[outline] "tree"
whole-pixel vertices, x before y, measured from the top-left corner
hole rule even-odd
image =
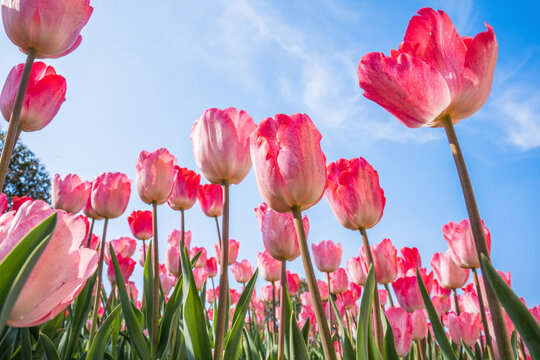
[[[19,141],[16,145],[12,155],[7,174],[3,191],[6,195],[10,204],[14,196],[28,196],[34,199],[41,199],[50,202],[50,194],[51,182],[49,174],[45,167],[36,155]],[[5,132],[0,134],[0,149],[4,147]]]

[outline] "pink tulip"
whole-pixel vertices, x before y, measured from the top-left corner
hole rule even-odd
[[[404,357],[408,353],[411,346],[412,340],[412,333],[413,329],[410,315],[404,309],[400,308],[393,307],[385,311],[386,316],[391,327],[393,332],[396,351],[399,357]]]
[[[207,252],[205,248],[201,247],[194,247],[189,250],[189,257],[191,261],[200,251],[200,253],[199,257],[197,261],[194,265],[194,267],[199,268],[204,268],[206,264],[207,258]]]
[[[167,202],[170,207],[175,210],[186,210],[192,207],[197,199],[198,190],[200,182],[200,175],[191,170],[177,166],[175,166],[174,169],[175,173],[173,189],[172,193],[171,193]]]
[[[451,310],[453,305],[452,306],[451,300],[449,297],[443,298],[445,297],[436,296],[432,296],[431,300],[435,309],[435,310],[439,317]]]
[[[279,212],[288,212],[298,205],[303,211],[319,202],[323,194],[326,183],[326,159],[321,149],[320,142],[322,137],[310,118],[304,114],[294,114],[290,116],[278,114],[271,118],[265,118],[251,135],[251,155],[259,191],[264,201],[273,209]]]
[[[300,281],[299,275],[291,272],[287,270],[286,272],[287,276],[287,290],[290,296],[295,296],[298,292]]]
[[[329,291],[328,287],[327,282],[318,280],[317,283],[318,289],[321,297],[321,301],[327,301],[329,297]]]
[[[384,308],[388,300],[388,294],[386,290],[384,289],[379,289],[378,292],[380,305]]]
[[[382,216],[386,200],[384,195],[384,191],[380,188],[378,174],[366,160],[360,157],[349,160],[344,159],[340,159],[335,162],[328,165],[326,170],[327,178],[327,186],[325,192],[325,196],[335,216],[342,226],[352,230],[357,230],[361,228],[372,228],[379,222]]]
[[[62,179],[59,174],[55,174],[52,184],[51,197],[51,203],[54,209],[62,209],[73,214],[80,212],[83,208],[90,194],[91,184],[90,182],[82,182],[78,175],[72,174],[68,174]]]
[[[217,262],[215,257],[210,257],[212,258],[208,258],[204,268],[209,278],[212,278],[216,276],[217,274]]]
[[[134,304],[137,300],[138,296],[138,290],[135,283],[131,281],[128,281],[126,284],[126,288],[128,295],[130,299]],[[117,294],[118,297],[118,290],[116,290]]]
[[[366,281],[367,276],[362,265],[360,257],[351,257],[347,262],[347,272],[352,282],[359,286],[364,286]]]
[[[8,207],[8,202],[7,197],[5,193],[0,193],[0,215],[5,213]]]
[[[180,230],[173,229],[169,234],[167,239],[167,243],[169,247],[174,247],[179,248],[181,240],[181,236],[182,234]],[[184,245],[188,250],[190,247],[192,237],[192,235],[191,231],[185,231],[184,234]]]
[[[202,291],[204,284],[205,283],[207,279],[207,275],[204,269],[205,268],[194,268],[193,270],[193,274],[196,286],[196,287],[199,292]]]
[[[427,319],[424,310],[418,309],[411,313],[412,335],[412,340],[417,341],[427,337],[428,328],[427,327]]]
[[[171,274],[164,273],[160,273],[159,275],[160,277],[161,287],[166,297],[170,292],[173,286],[176,284],[177,280],[175,276]]]
[[[168,247],[165,256],[165,263],[166,267],[169,272],[170,273],[178,277],[181,275],[180,260],[180,252],[179,248],[175,247]]]
[[[223,209],[223,190],[220,185],[210,184],[205,185],[200,185],[198,191],[197,197],[199,201],[202,210],[205,215],[209,217],[218,217],[222,215]]]
[[[127,282],[132,274],[136,265],[136,261],[128,257],[124,257],[117,253],[117,259],[120,271],[121,271],[124,281]],[[107,275],[109,280],[112,284],[116,284],[116,280],[114,268],[113,264],[112,259],[108,259],[108,268]]]
[[[89,246],[90,249],[97,250],[100,245],[101,241],[100,237],[94,234],[91,235],[90,248]],[[82,240],[81,247],[87,247],[88,236],[84,236],[86,237]]]
[[[280,280],[281,265],[281,261],[275,260],[266,250],[263,252],[258,252],[257,255],[258,268],[262,278],[267,281],[271,282],[275,282]]]
[[[263,241],[266,249],[272,257],[278,260],[283,260],[294,261],[300,254],[300,250],[292,213],[280,213],[270,208],[266,203],[262,203],[255,210],[263,237]],[[303,219],[304,230],[307,238],[309,231],[309,221],[306,215]]]
[[[398,277],[409,276],[416,276],[416,269],[422,266],[421,261],[420,253],[416,247],[411,248],[405,247],[399,250],[401,255],[398,259]]]
[[[41,130],[50,123],[59,110],[61,105],[65,100],[66,86],[66,82],[65,78],[57,74],[52,66],[48,66],[42,62],[37,62],[33,64],[19,120],[19,127],[24,131],[28,132]],[[10,121],[12,111],[14,106],[16,95],[22,75],[24,64],[19,64],[12,69],[8,75],[0,96],[0,109],[6,121]]]
[[[80,44],[82,40],[80,32],[87,23],[94,9],[89,4],[89,0],[48,0],[44,1],[30,0],[28,1],[2,1],[2,16],[5,30],[10,40],[26,54],[32,49],[36,52],[36,58],[56,58],[64,56],[75,50]]]
[[[153,221],[153,216],[151,211],[133,211],[128,218],[128,223],[133,236],[139,240],[147,240],[153,237],[153,227],[152,225]]]
[[[140,265],[144,267],[145,265],[146,257],[150,251],[151,254],[151,258],[153,255],[153,251],[152,247],[149,246],[149,244],[143,244],[139,249],[139,261]]]
[[[136,165],[136,180],[138,193],[143,202],[150,204],[155,204],[159,205],[166,202],[173,189],[175,175],[174,170],[176,163],[176,159],[167,149],[161,148],[153,152],[143,151],[139,154]]]
[[[459,316],[454,313],[450,313],[448,316],[448,327],[452,341],[457,345],[461,345],[461,339],[469,347],[473,346],[478,340],[480,336],[481,323],[479,314],[473,314],[466,312],[461,312]]]
[[[95,178],[92,184],[91,195],[91,205],[98,215],[104,218],[113,219],[121,216],[124,212],[128,204],[131,191],[131,180],[129,180],[125,174],[119,173],[103,173]]]
[[[272,285],[268,285],[261,288],[259,292],[261,301],[266,302],[271,302],[273,299],[273,289]]]
[[[234,289],[230,289],[229,296],[231,305],[233,305],[237,304],[239,299],[241,295],[239,292]]]
[[[312,306],[302,306],[299,314],[298,315],[298,324],[300,328],[303,328],[304,324],[309,320],[310,328],[310,333],[313,338],[315,338],[315,332],[317,328],[316,316]]]
[[[239,247],[239,242],[233,239],[229,239],[228,250],[228,264],[229,266],[233,264],[237,261],[236,260],[238,255]],[[215,244],[216,258],[219,265],[220,263],[220,246],[219,242]]]
[[[247,112],[230,107],[224,110],[214,108],[204,111],[200,118],[196,120],[192,128],[191,137],[195,162],[209,181],[215,184],[221,184],[225,181],[234,184],[238,184],[245,178],[251,167],[251,159],[249,155],[250,134],[255,130],[256,126],[252,118]]]
[[[330,302],[328,301],[323,304],[326,318],[332,320],[332,324],[337,325],[337,319],[335,315],[335,313],[332,306],[330,306]],[[339,314],[342,319],[344,318],[344,308],[345,310],[344,304],[342,299],[338,298],[334,301]],[[331,316],[330,315],[330,310],[332,311]]]
[[[134,253],[137,245],[135,240],[131,238],[127,237],[124,237],[116,239],[110,241],[114,251],[117,256],[121,256],[126,258],[130,258]],[[109,243],[107,243],[104,250],[104,256],[106,263],[109,263],[111,259],[110,254]]]
[[[341,294],[341,295],[345,309],[349,309],[354,306],[355,306],[357,299],[358,298],[355,298],[353,294],[350,290],[347,290]]]
[[[57,224],[54,233],[44,251],[35,265],[23,287],[7,320],[7,325],[14,327],[29,327],[38,325],[52,319],[64,310],[75,298],[83,288],[87,280],[96,270],[99,256],[95,250],[79,247],[85,236],[85,225],[81,218],[69,214],[62,210],[58,210]],[[45,219],[55,212],[45,201],[38,200],[23,203],[17,212],[10,211],[0,217],[0,263],[26,234]]]
[[[245,259],[240,262],[236,262],[231,266],[231,270],[234,277],[237,282],[242,283],[246,283],[250,280],[253,275],[254,270],[253,269],[249,261],[250,260]]]
[[[450,289],[457,289],[463,287],[467,281],[469,276],[469,270],[460,267],[452,260],[451,251],[448,250],[444,253],[435,253],[432,258],[431,263],[436,278],[443,288]]]
[[[457,265],[463,268],[479,268],[480,264],[476,250],[473,236],[469,219],[464,219],[458,223],[450,222],[443,226],[442,230],[449,247],[452,258]],[[491,239],[489,230],[484,225],[484,234],[489,252],[491,249]]]
[[[480,314],[480,310],[479,301],[477,294],[474,288],[471,283],[471,286],[464,288],[464,292],[462,295],[458,296],[460,309],[464,312],[467,312],[476,314]],[[455,306],[452,302],[452,308]],[[453,309],[454,311],[457,309]]]
[[[206,292],[206,302],[210,304],[212,304],[216,298],[215,294],[216,295],[214,290],[212,289],[207,289]]]
[[[339,267],[341,261],[342,253],[342,247],[340,243],[334,244],[334,242],[330,240],[325,240],[317,244],[312,244],[312,252],[314,261],[316,266],[321,272],[330,273],[336,271]]]
[[[478,34],[474,39],[460,36],[446,13],[423,7],[410,21],[403,41],[397,51],[393,50],[390,57],[380,53],[371,53],[364,56],[359,63],[358,72],[360,86],[364,91],[364,96],[382,106],[406,126],[413,128],[424,126],[435,127],[442,126],[441,118],[450,115],[454,124],[478,111],[486,101],[490,92],[497,56],[497,42],[492,27],[486,24],[487,31]]]
[[[395,293],[399,303],[402,308],[411,313],[415,310],[424,308],[424,303],[421,295],[420,290],[416,276],[397,278],[392,284]]]
[[[537,321],[539,324],[540,322],[540,305],[538,305],[530,309],[529,310],[533,316]]]
[[[451,293],[451,289],[446,289],[440,286],[438,280],[434,278],[431,289],[431,293],[435,295],[443,298],[447,298],[450,297]]]
[[[362,288],[354,283],[353,282],[349,282],[347,290],[348,291],[352,294],[355,300],[356,300],[360,299],[362,291]]]
[[[18,211],[19,208],[26,202],[32,202],[33,200],[31,197],[27,196],[19,197],[15,195],[13,198],[12,202],[11,211]]]
[[[330,274],[330,292],[333,294],[343,294],[347,289],[349,283],[347,275],[344,268],[338,268],[336,271]]]
[[[91,190],[83,208],[83,212],[86,217],[96,220],[101,220],[104,218],[97,214],[95,210],[92,206],[91,200],[91,196],[92,188],[93,184],[91,182]]]
[[[300,294],[300,296],[301,304],[304,306],[312,306],[312,302],[310,293],[308,292],[310,291],[307,291]]]
[[[373,257],[376,279],[379,284],[388,284],[396,279],[398,271],[397,254],[397,250],[393,245],[390,239],[384,239],[380,244],[371,245],[371,249]],[[360,250],[360,256],[366,275],[368,272],[369,267],[363,246]]]

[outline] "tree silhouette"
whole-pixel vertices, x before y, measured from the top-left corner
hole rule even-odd
[[[49,174],[44,166],[36,155],[22,143],[18,142],[13,152],[7,174],[3,191],[6,195],[10,204],[14,196],[28,196],[34,199],[41,199],[50,202],[50,194],[51,182]],[[3,149],[4,145],[5,132],[0,133],[0,148]]]

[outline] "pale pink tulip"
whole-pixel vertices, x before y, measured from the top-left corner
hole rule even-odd
[[[200,185],[198,191],[197,197],[202,210],[205,215],[209,217],[218,217],[222,215],[223,209],[223,190],[220,185],[210,184],[205,185]]]
[[[161,287],[165,296],[167,296],[170,292],[173,286],[176,284],[177,280],[175,276],[171,274],[163,273],[160,272],[159,276],[160,276]]]
[[[270,282],[275,282],[280,280],[281,262],[275,259],[265,250],[264,252],[257,252],[257,261],[260,274],[263,279]]]
[[[352,282],[359,286],[364,286],[366,281],[367,276],[362,265],[361,258],[359,257],[351,257],[347,262],[347,272]]]
[[[148,254],[149,251],[151,254],[151,259],[153,256],[153,251],[152,247],[149,246],[149,244],[143,244],[139,249],[139,261],[140,265],[144,267],[145,265],[146,257]]]
[[[340,243],[333,244],[335,243],[330,240],[325,240],[317,244],[312,244],[312,251],[313,257],[315,264],[319,271],[327,273],[332,273],[338,269],[341,261],[342,253],[342,247]]]
[[[251,155],[259,191],[264,201],[273,209],[279,212],[287,212],[298,206],[301,210],[305,210],[319,202],[323,194],[326,184],[326,159],[321,149],[320,142],[322,137],[310,118],[305,114],[294,114],[290,116],[278,114],[271,118],[265,118],[251,135]]]
[[[111,261],[109,243],[112,245],[114,251],[117,256],[121,256],[126,258],[130,258],[134,254],[137,244],[135,240],[131,238],[127,237],[124,237],[112,240],[106,244],[104,251],[105,262],[108,263]]]
[[[329,291],[328,287],[327,282],[318,280],[317,283],[318,289],[321,297],[321,301],[327,301],[329,297]]]
[[[168,247],[165,256],[165,263],[166,267],[169,272],[170,273],[178,277],[181,275],[180,260],[180,252],[179,248],[175,247]]]
[[[337,220],[345,227],[352,230],[357,230],[361,228],[372,228],[379,222],[382,216],[386,200],[383,191],[379,185],[379,178],[377,173],[369,163],[364,159],[360,157],[349,160],[344,159],[340,159],[335,162],[328,165],[326,170],[327,178],[327,186],[325,192],[325,196]]]
[[[196,286],[196,287],[199,292],[202,291],[204,284],[205,283],[207,279],[207,275],[205,270],[203,269],[205,268],[194,268],[193,270],[193,274]]]
[[[372,252],[376,279],[379,284],[386,284],[390,283],[396,279],[398,271],[397,254],[397,250],[393,245],[390,239],[384,239],[381,243],[377,244],[371,245],[371,250]],[[367,274],[369,267],[364,247],[360,248],[360,258],[361,258],[365,273]]]
[[[176,163],[176,159],[167,149],[161,148],[153,152],[143,151],[139,154],[136,164],[136,181],[138,193],[142,201],[148,204],[155,204],[159,205],[166,202],[173,189],[175,175],[174,170]]]
[[[182,232],[179,230],[173,229],[169,234],[167,239],[167,243],[169,247],[174,247],[179,248],[181,241]],[[189,230],[184,232],[184,246],[188,249],[190,248],[192,236],[191,230],[190,232]]]
[[[418,309],[411,313],[412,335],[412,340],[416,341],[425,338],[427,335],[428,330],[427,325],[427,320],[425,312],[423,309]]]
[[[153,216],[151,211],[133,211],[128,218],[128,223],[133,236],[139,240],[147,240],[153,237],[153,227],[152,225],[153,221]]]
[[[479,314],[474,314],[466,312],[461,312],[459,316],[454,313],[450,313],[448,316],[448,327],[452,341],[457,345],[461,345],[461,339],[469,347],[473,346],[478,340],[480,336],[481,323]]]
[[[167,202],[170,207],[175,210],[186,210],[192,207],[197,199],[198,190],[200,182],[200,175],[191,170],[177,166],[175,166],[174,169],[175,173],[173,189],[169,197]]]
[[[195,122],[192,128],[191,137],[195,162],[207,179],[214,184],[221,184],[226,181],[232,184],[238,184],[245,178],[251,167],[251,160],[249,152],[250,140],[249,136],[255,130],[256,126],[252,118],[247,112],[230,107],[224,110],[214,108],[206,110]]]
[[[254,270],[253,269],[249,261],[250,260],[245,259],[240,262],[235,262],[235,263],[231,265],[231,271],[236,281],[240,283],[246,283],[250,280],[253,275]]]
[[[404,357],[408,353],[411,346],[412,340],[412,327],[411,316],[405,310],[401,308],[394,307],[386,310],[385,313],[393,332],[396,351],[399,357]]]
[[[453,306],[450,298],[448,297],[432,296],[431,300],[435,309],[435,310],[439,317],[451,310]]]
[[[480,33],[474,38],[460,36],[446,13],[423,7],[410,21],[403,41],[397,50],[392,50],[390,57],[380,53],[370,53],[361,58],[358,68],[359,82],[365,97],[379,104],[406,126],[413,128],[424,126],[435,127],[442,126],[441,119],[445,116],[450,116],[454,124],[478,111],[486,101],[490,92],[497,57],[498,47],[492,27],[486,24],[487,31]]]
[[[91,196],[91,203],[92,207],[98,215],[104,218],[113,219],[121,216],[124,212],[128,204],[131,191],[131,180],[129,180],[125,174],[119,173],[103,173],[95,178],[92,183]]]
[[[65,78],[57,74],[52,66],[48,66],[42,62],[35,62],[32,67],[26,93],[24,99],[19,120],[19,128],[26,132],[37,131],[42,129],[50,123],[59,110],[61,105],[65,100],[66,86],[66,82]],[[25,64],[19,64],[12,69],[8,75],[0,96],[0,109],[6,121],[10,120],[23,70]]]
[[[86,232],[85,225],[81,218],[68,214],[62,210],[58,210],[57,224],[54,233],[44,251],[35,265],[23,287],[7,320],[7,325],[14,327],[29,327],[38,325],[54,318],[70,304],[83,288],[87,280],[96,270],[99,256],[95,250],[80,247]],[[16,212],[10,211],[0,217],[0,263],[26,234],[45,219],[55,212],[45,201],[37,200],[32,202],[26,201]]]
[[[272,285],[267,285],[269,286],[265,286],[260,289],[259,294],[261,301],[266,302],[271,302],[273,298],[273,289]]]
[[[338,268],[336,271],[330,274],[330,292],[333,294],[342,294],[347,290],[349,282],[348,279],[346,272],[344,268]]]
[[[239,242],[233,239],[229,239],[228,248],[228,264],[229,266],[233,264],[237,261],[236,260],[238,255],[239,247]],[[219,265],[220,263],[220,246],[219,242],[215,244],[216,259]]]
[[[90,182],[82,182],[79,176],[74,174],[68,174],[62,179],[59,174],[55,174],[52,181],[51,200],[52,207],[56,209],[62,209],[70,213],[75,214],[82,210],[90,194],[91,184]]]
[[[450,222],[443,226],[442,231],[450,249],[450,253],[455,263],[463,268],[479,268],[480,264],[476,250],[473,236],[469,219],[464,219],[458,223]],[[489,251],[491,250],[491,239],[489,230],[484,226],[483,226],[486,243]]]
[[[416,247],[411,248],[405,247],[399,250],[401,255],[398,258],[398,277],[409,276],[416,276],[416,269],[422,266],[421,261],[420,253]]]
[[[101,220],[104,218],[98,214],[92,206],[91,200],[92,184],[91,182],[91,191],[87,199],[83,208],[83,212],[86,217],[96,220]]]
[[[432,258],[431,263],[435,276],[442,287],[448,289],[457,289],[463,287],[467,281],[469,276],[469,270],[460,267],[452,260],[451,251],[448,250],[444,253],[435,253]]]
[[[310,291],[307,291],[300,294],[300,296],[301,304],[304,306],[312,306],[312,302],[310,293],[308,292]]]

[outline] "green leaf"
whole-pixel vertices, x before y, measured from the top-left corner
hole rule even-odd
[[[26,281],[53,234],[57,223],[57,213],[55,212],[30,231],[7,255],[0,264],[0,296],[0,331],[2,331],[9,317],[19,295]]]
[[[242,332],[241,333],[252,296],[253,291],[258,275],[258,269],[257,269],[248,283],[241,295],[234,312],[232,322],[232,326],[227,335],[225,343],[225,351],[224,360],[234,360],[237,358],[236,354],[240,343]]]
[[[59,356],[57,352],[54,344],[50,339],[45,333],[40,333],[39,339],[39,343],[40,343],[46,356],[47,360],[59,360]]]
[[[245,341],[247,344],[247,346],[245,346],[246,350],[246,359],[249,360],[258,360],[262,359],[257,348],[249,332],[245,327],[243,331]]]
[[[153,268],[152,249],[152,241],[150,241],[149,244],[144,267],[143,276],[143,301],[145,305],[144,312],[145,318],[144,324],[146,324],[148,329],[149,338],[152,339],[152,334],[153,330],[151,325],[152,321],[153,305]]]
[[[109,340],[109,338],[113,329],[113,324],[116,319],[120,313],[121,305],[118,305],[110,314],[103,323],[100,327],[95,337],[94,338],[87,355],[87,360],[100,360],[104,358],[105,348]]]
[[[30,336],[29,328],[25,327],[27,328],[20,328],[21,345],[21,349],[22,359],[25,360],[32,360],[32,344]]]
[[[478,360],[475,355],[472,351],[472,349],[467,346],[463,341],[464,340],[461,340],[461,344],[467,355],[470,360]]]
[[[299,360],[309,360],[309,357],[303,336],[300,330],[293,311],[291,311],[289,322],[289,329],[290,327],[289,336],[289,343],[291,348],[290,351],[292,359]]]
[[[114,250],[109,243],[111,259],[113,263],[115,274],[119,297],[127,329],[130,336],[130,339],[139,357],[143,360],[150,359],[150,354],[148,348],[148,346],[142,333],[142,329],[132,307],[132,304],[128,296],[123,276],[120,270]]]
[[[525,343],[530,353],[532,359],[540,359],[540,325],[523,303],[497,272],[488,259],[482,253],[482,262],[484,266],[485,276],[489,281],[498,299],[512,321],[519,334]]]
[[[352,360],[356,359],[356,354],[353,348],[351,340],[349,337],[348,333],[345,328],[341,317],[333,299],[332,296],[329,296],[333,310],[337,320],[340,331],[342,340],[343,348],[343,360]]]
[[[384,338],[384,360],[399,360],[399,357],[396,351],[395,346],[395,342],[393,332],[388,320],[384,314],[380,314],[382,319],[384,316],[384,323],[386,328]]]
[[[373,298],[376,286],[375,279],[375,275],[373,265],[370,266],[364,289],[364,293],[361,300],[359,317],[357,330],[356,357],[357,360],[371,360],[369,349],[369,338],[374,336],[370,330],[371,326],[371,318]]]
[[[434,333],[444,358],[447,360],[457,360],[456,354],[454,353],[447,337],[444,329],[441,323],[427,291],[424,284],[419,272],[417,268],[417,279],[420,290],[432,327]]]
[[[171,334],[175,332],[170,330],[174,327],[178,327],[177,321],[174,321],[175,316],[179,311],[180,306],[181,308],[181,301],[183,297],[182,292],[183,276],[181,275],[178,279],[173,292],[171,296],[165,306],[163,316],[160,322],[159,337],[158,353],[158,357],[162,356],[170,341]]]
[[[201,302],[198,293],[192,271],[191,265],[188,260],[187,250],[185,248],[181,251],[181,259],[183,279],[183,311],[184,315],[183,324],[183,332],[185,340],[188,359],[193,360],[197,359],[199,360],[212,359],[211,349],[207,331],[206,330],[206,323]]]
[[[308,317],[305,322],[301,330],[302,333],[304,338],[305,343],[307,344],[309,339],[310,322],[310,318]]]

